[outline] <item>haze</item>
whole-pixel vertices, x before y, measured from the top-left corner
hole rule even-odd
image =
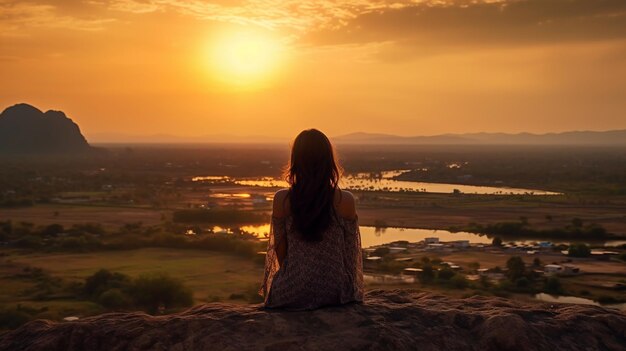
[[[133,135],[167,134],[193,136],[210,134],[259,135],[282,138],[292,136],[303,128],[317,127],[334,136],[357,131],[410,135],[477,132],[543,132],[620,129],[626,128],[626,2],[622,0],[389,1],[360,0],[338,1],[238,1],[126,0],[20,1],[0,0],[0,107],[26,102],[42,108],[63,110],[79,124],[89,139],[117,133]]]

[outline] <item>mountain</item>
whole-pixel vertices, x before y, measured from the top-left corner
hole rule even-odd
[[[18,104],[5,109],[0,115],[0,152],[5,153],[75,153],[87,151],[91,149],[81,132],[78,125],[60,111],[49,110],[45,113],[33,106],[26,104]]]
[[[289,140],[286,138],[281,138],[258,135],[243,135],[221,134],[209,134],[197,136],[189,136],[189,137],[167,134],[160,134],[140,135],[109,132],[101,132],[99,133],[88,133],[89,138],[93,143],[104,144],[112,143],[147,144],[158,144],[162,143],[169,144],[191,144],[214,143],[284,143]]]
[[[196,306],[183,312],[167,315],[151,316],[141,312],[116,312],[64,322],[41,320],[32,321],[15,330],[0,334],[0,350],[54,351],[59,350],[268,350],[463,350],[473,351],[544,350],[623,350],[626,343],[626,313],[594,306],[521,302],[495,297],[477,296],[461,299],[409,290],[373,290],[366,294],[364,303],[324,308],[312,311],[262,310],[259,305],[212,303]]]
[[[376,144],[399,145],[483,145],[569,145],[626,146],[626,130],[613,130],[611,131],[576,131],[557,133],[538,134],[526,133],[511,134],[507,133],[478,133],[456,134],[445,134],[430,136],[401,136],[385,134],[364,133],[360,132],[343,135],[333,138],[334,142],[341,144]]]

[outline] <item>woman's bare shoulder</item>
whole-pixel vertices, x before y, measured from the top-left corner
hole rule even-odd
[[[336,206],[338,212],[340,216],[349,219],[353,219],[357,217],[356,210],[356,203],[354,195],[350,192],[345,190],[338,190],[338,202]]]
[[[272,215],[275,217],[287,217],[289,209],[288,203],[288,199],[289,189],[285,188],[277,191],[274,196],[273,201],[273,211]]]

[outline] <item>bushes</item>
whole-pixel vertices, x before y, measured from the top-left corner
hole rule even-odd
[[[573,220],[571,225],[567,225],[561,228],[535,229],[522,219],[520,222],[500,222],[484,225],[471,223],[464,227],[459,229],[465,231],[486,234],[496,236],[492,245],[497,246],[495,239],[501,237],[523,237],[548,238],[575,239],[581,239],[585,238],[594,239],[601,239],[608,238],[612,236],[605,228],[598,224],[594,223],[583,225],[582,221]]]
[[[525,275],[525,264],[522,258],[518,256],[513,256],[507,260],[507,266],[508,269],[507,274],[511,281],[515,281]]]
[[[87,278],[86,278],[83,290],[86,295],[92,299],[96,299],[104,292],[110,289],[114,289],[127,290],[131,283],[131,279],[127,276],[123,274],[115,272],[111,272],[105,269],[101,269]]]
[[[550,277],[545,281],[544,285],[544,289],[543,290],[547,293],[558,295],[563,293],[563,289],[560,280],[556,277]]]
[[[589,247],[587,245],[580,243],[576,244],[572,244],[569,248],[568,252],[568,256],[575,257],[588,257],[591,255],[591,251]]]
[[[0,310],[0,329],[13,329],[17,328],[31,319],[31,315],[21,310],[19,306],[15,309],[8,309]]]
[[[193,305],[193,298],[191,290],[184,286],[183,282],[164,273],[155,273],[143,275],[136,279],[131,289],[131,293],[137,306],[141,307],[146,311],[150,313],[155,313],[161,308],[169,309],[176,307],[185,307]]]
[[[116,310],[136,307],[150,313],[155,313],[162,309],[191,306],[193,302],[192,292],[180,280],[163,273],[144,274],[134,280],[123,274],[102,269],[86,279],[83,291],[86,296],[106,308]]]
[[[98,303],[104,307],[108,309],[116,310],[128,308],[132,305],[132,302],[128,295],[121,290],[116,288],[112,288],[103,292],[98,298]]]

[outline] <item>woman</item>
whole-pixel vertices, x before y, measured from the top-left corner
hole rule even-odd
[[[290,187],[277,192],[274,198],[270,234],[266,259],[264,282],[260,292],[265,296],[265,307],[299,310],[314,309],[323,306],[341,304],[363,300],[363,285],[361,243],[354,198],[351,193],[339,189],[340,170],[330,140],[321,132],[311,128],[300,133],[293,142],[290,161],[284,175]]]

